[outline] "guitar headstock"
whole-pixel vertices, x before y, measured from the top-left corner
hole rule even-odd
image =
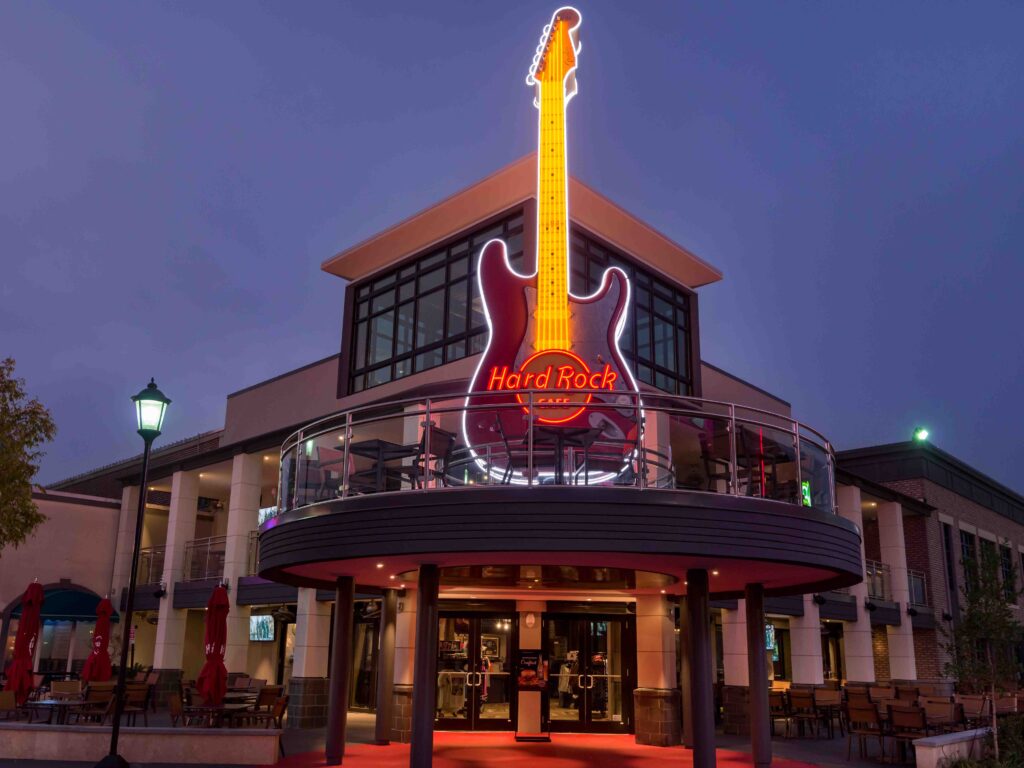
[[[581,49],[578,32],[582,17],[577,9],[566,6],[558,9],[553,15],[550,23],[544,27],[538,46],[526,79],[526,84],[537,87],[538,95],[542,84],[563,82],[565,86],[565,98],[567,102],[577,91],[575,76],[578,55]]]

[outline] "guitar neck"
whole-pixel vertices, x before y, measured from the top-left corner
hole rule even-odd
[[[537,286],[537,307],[534,343],[537,350],[556,349],[569,349],[568,258],[568,220],[565,124],[566,104],[562,82],[542,83],[540,90],[540,107],[538,149]]]

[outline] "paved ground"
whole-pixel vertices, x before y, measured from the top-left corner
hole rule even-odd
[[[683,768],[690,765],[689,752],[681,748],[667,749],[636,746],[632,736],[557,734],[551,744],[517,744],[509,733],[468,733],[438,732],[435,737],[435,765],[439,768],[474,768],[481,766],[508,768],[534,768],[539,761],[545,768],[657,768],[662,765]],[[877,768],[878,762],[857,760],[855,744],[851,762],[846,761],[846,738],[831,739],[774,739],[773,746],[776,767],[799,768],[808,764],[832,768]],[[408,745],[396,745],[385,748],[373,746],[374,716],[361,713],[350,713],[345,764],[350,768],[404,768],[408,763]],[[322,764],[324,730],[286,730],[283,741],[287,758],[279,764],[280,768],[309,768]],[[719,735],[717,743],[722,768],[739,768],[749,764],[749,743],[746,739]],[[95,763],[78,761],[16,761],[0,759],[0,768],[90,768]],[[164,714],[150,717],[151,725],[169,725]],[[166,768],[162,765],[147,764],[147,768]]]

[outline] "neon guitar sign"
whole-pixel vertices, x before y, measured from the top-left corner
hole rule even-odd
[[[488,341],[470,386],[462,423],[465,439],[483,469],[513,472],[513,459],[494,460],[491,450],[483,460],[484,447],[502,443],[507,448],[533,428],[569,428],[588,433],[587,440],[605,447],[591,452],[591,464],[616,473],[635,450],[639,428],[637,384],[623,358],[618,343],[628,316],[630,288],[626,273],[615,267],[606,270],[595,293],[580,297],[569,292],[569,236],[566,107],[577,92],[576,74],[581,14],[572,7],[558,9],[545,29],[525,82],[535,89],[534,105],[538,108],[536,271],[528,276],[514,271],[508,260],[505,244],[500,239],[486,242],[479,255],[477,278],[489,330]],[[487,405],[501,406],[488,412]]]

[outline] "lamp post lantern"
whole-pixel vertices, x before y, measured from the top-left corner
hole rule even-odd
[[[121,719],[125,702],[125,686],[132,617],[147,489],[148,468],[152,443],[160,435],[167,408],[171,401],[157,387],[152,377],[147,387],[131,398],[135,405],[138,432],[144,441],[144,448],[131,568],[123,618],[120,659],[115,694],[115,706],[109,754],[98,762],[96,768],[128,768],[128,762],[118,754],[118,742]]]

